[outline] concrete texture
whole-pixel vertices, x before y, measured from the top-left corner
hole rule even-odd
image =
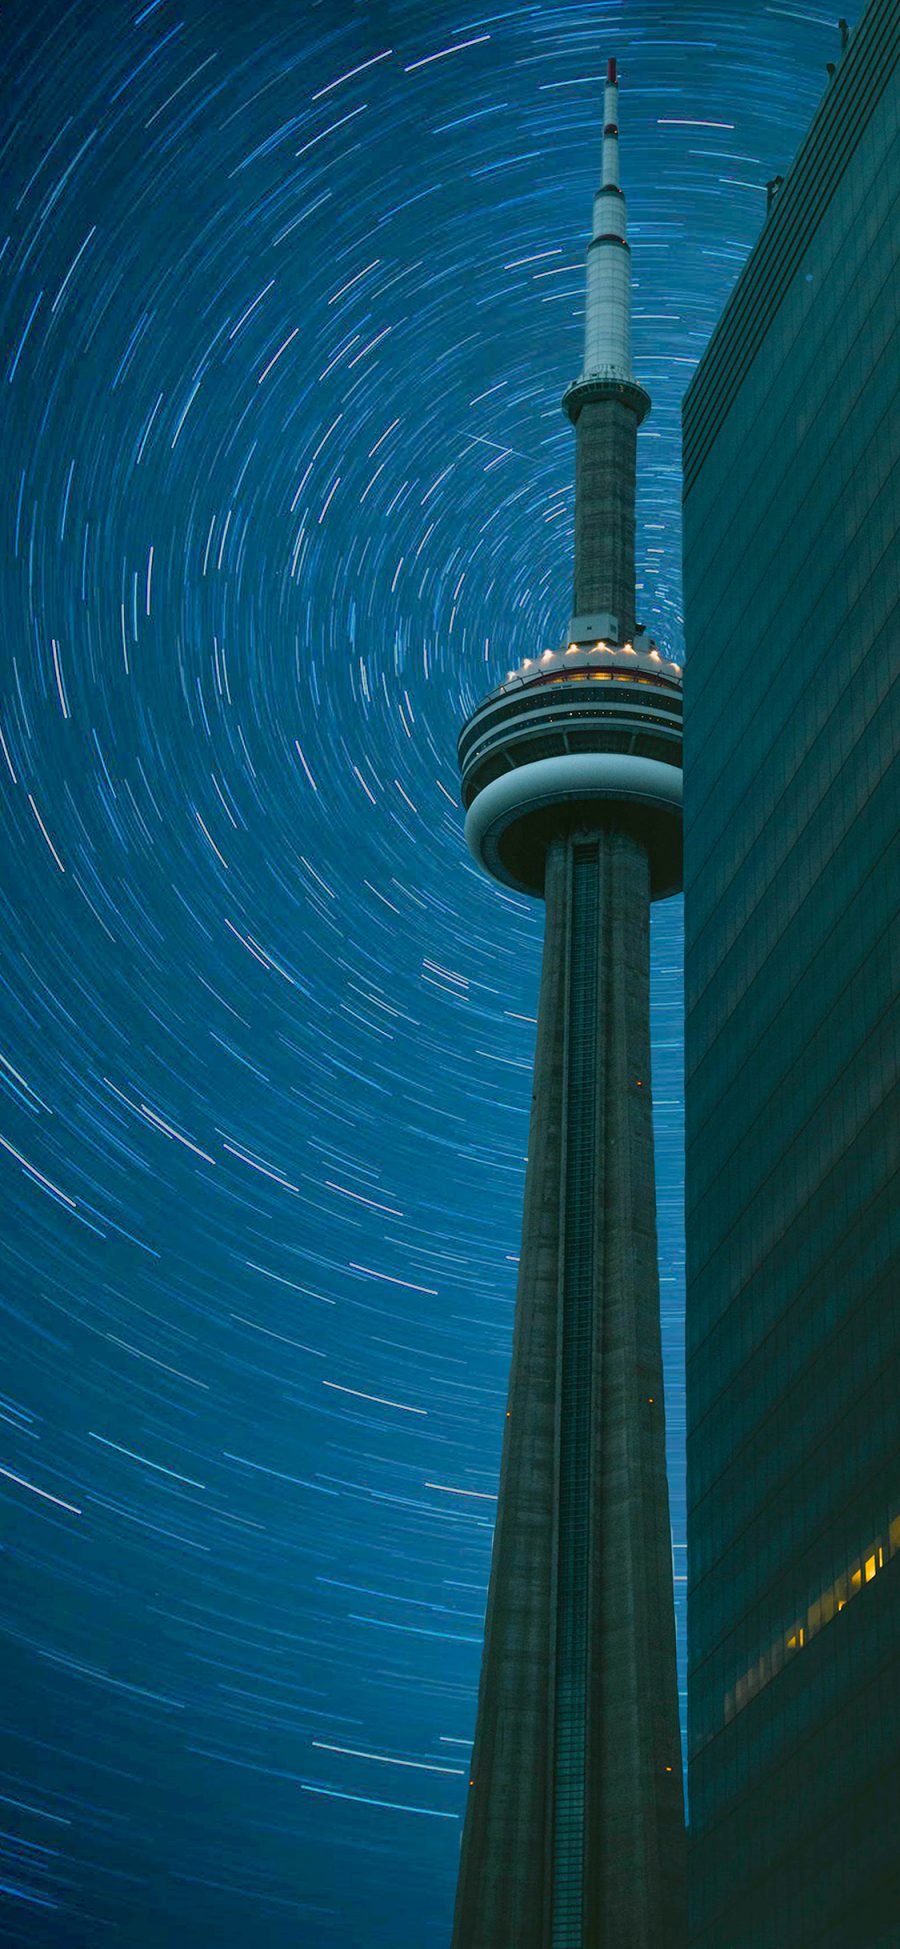
[[[476,1736],[452,1949],[679,1949],[685,1938],[683,1891],[684,1840],[657,1273],[649,1030],[649,862],[641,844],[625,832],[593,830],[552,842],[547,861],[545,939],[515,1335]]]
[[[578,412],[576,424],[576,492],[573,614],[577,616],[608,610],[619,619],[619,642],[632,640],[635,629],[635,518],[637,411],[620,399],[587,399]]]

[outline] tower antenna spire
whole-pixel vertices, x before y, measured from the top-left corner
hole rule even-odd
[[[603,376],[629,382],[633,377],[631,357],[631,273],[627,226],[627,203],[621,185],[619,139],[619,84],[616,58],[609,57],[604,95],[604,106],[601,183],[594,197],[592,235],[588,249],[584,357],[581,380]]]
[[[573,614],[568,627],[569,642],[603,639],[625,643],[636,630],[635,553],[636,432],[651,407],[650,397],[633,374],[631,335],[631,257],[627,231],[627,203],[620,181],[618,75],[616,57],[609,57],[605,87],[601,184],[594,195],[592,233],[587,252],[584,351],[581,374],[564,396],[563,407],[576,429],[576,486]]]

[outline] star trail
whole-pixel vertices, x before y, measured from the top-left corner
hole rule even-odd
[[[635,368],[655,402],[639,443],[640,621],[681,658],[679,412],[681,395],[824,87],[839,36],[828,8],[744,0],[525,5],[488,14],[444,3],[270,5],[14,3],[5,13],[0,261],[2,520],[0,1153],[5,1350],[0,1408],[4,1665],[0,1767],[0,1936],[11,1944],[265,1945],[265,1949],[442,1949],[448,1941],[479,1666],[513,1311],[540,950],[541,910],[483,880],[463,847],[454,745],[463,716],[505,671],[559,639],[569,612],[575,443],[558,401],[580,363],[583,282],[607,52],[619,56],[635,291]],[[681,916],[677,900],[654,911],[654,1094],[676,1573],[683,1580]]]

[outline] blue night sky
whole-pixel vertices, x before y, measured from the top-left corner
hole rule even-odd
[[[763,219],[766,180],[790,162],[839,41],[829,7],[722,0],[526,5],[489,13],[440,0],[329,4],[13,0],[5,11],[0,262],[2,969],[0,1068],[5,1341],[0,1446],[4,1549],[0,1940],[16,1945],[447,1949],[473,1720],[512,1320],[542,911],[481,879],[463,847],[454,756],[460,718],[509,667],[559,639],[569,612],[574,452],[558,400],[580,365],[583,259],[597,174],[603,62],[617,53],[636,290],[635,364],[655,403],[640,441],[641,619],[680,656],[679,398]],[[676,1570],[683,1575],[681,916],[677,900],[654,913],[655,1089]]]

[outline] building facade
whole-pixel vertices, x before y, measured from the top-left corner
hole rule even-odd
[[[685,797],[690,1940],[695,1949],[895,1949],[900,1941],[900,1285],[898,1274],[898,850],[900,673],[900,11],[895,0],[869,0],[690,387],[684,408],[686,628]]]
[[[574,611],[563,642],[513,671],[472,714],[459,739],[467,841],[477,861],[500,882],[544,900],[546,917],[514,1343],[477,1721],[452,1939],[457,1949],[684,1949],[684,1833],[660,1335],[649,1033],[649,904],[681,887],[681,674],[635,621],[635,484],[637,429],[651,403],[631,371],[629,245],[619,166],[617,79],[610,62],[605,98],[602,174],[588,254],[584,367],[563,400],[576,440]]]

